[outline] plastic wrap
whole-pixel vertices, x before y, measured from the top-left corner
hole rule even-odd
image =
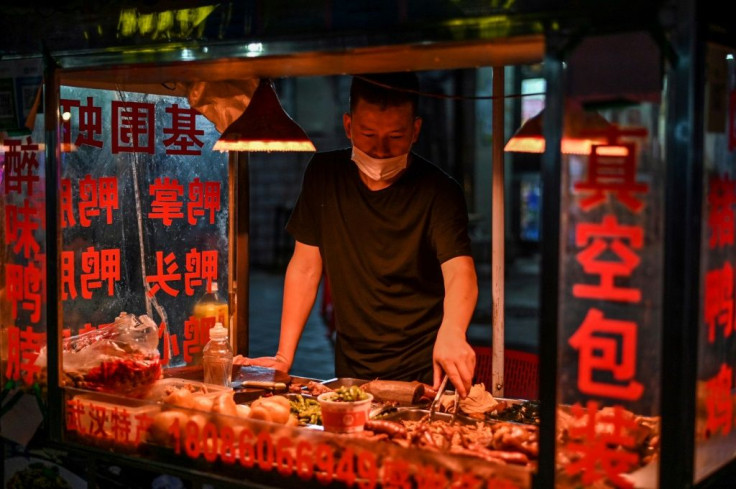
[[[144,395],[153,382],[162,377],[162,369],[158,348],[158,327],[146,314],[138,317],[132,314],[121,313],[112,324],[101,326],[95,330],[66,339],[63,343],[63,380],[66,385],[91,390],[137,396]]]

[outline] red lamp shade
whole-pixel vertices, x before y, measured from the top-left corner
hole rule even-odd
[[[606,144],[607,137],[613,126],[597,112],[589,112],[576,105],[570,105],[565,107],[563,119],[563,132],[561,144],[561,152],[565,154],[574,154],[589,155],[593,144]],[[516,132],[504,147],[504,151],[511,152],[544,153],[545,148],[545,141],[542,129],[542,124],[544,113],[544,109],[536,115],[525,122]]]
[[[244,113],[224,131],[213,148],[220,151],[316,151],[315,146],[301,127],[287,115],[280,103],[271,81],[266,79],[261,79]]]

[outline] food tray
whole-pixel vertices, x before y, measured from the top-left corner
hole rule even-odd
[[[176,389],[187,388],[193,393],[209,397],[215,397],[224,392],[231,392],[234,390],[229,387],[206,383],[182,378],[167,378],[155,381],[144,397],[145,400],[160,402],[171,390]]]
[[[505,402],[507,406],[505,410],[499,413],[495,412],[485,412],[485,420],[490,421],[499,421],[529,425],[539,425],[539,401],[530,401],[515,399],[496,398],[496,400]]]
[[[310,378],[309,377],[291,376],[291,382],[294,383],[307,385],[310,382],[323,383],[324,381],[320,379]]]
[[[428,416],[430,412],[430,410],[411,407],[398,407],[396,408],[392,408],[390,411],[380,415],[377,419],[396,421],[419,421]],[[435,412],[433,416],[433,420],[440,420],[449,423],[453,422],[453,415],[448,413]],[[474,425],[478,422],[462,415],[458,415],[454,418],[454,422],[462,424]]]
[[[343,386],[347,387],[356,386],[361,386],[369,381],[364,379],[350,378],[334,378],[322,382],[322,384],[333,389],[337,389]]]

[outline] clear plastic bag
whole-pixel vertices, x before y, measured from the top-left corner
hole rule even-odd
[[[162,368],[158,346],[158,328],[154,321],[145,315],[138,317],[132,314],[121,313],[113,323],[101,326],[97,329],[63,340],[63,376],[65,384],[79,388],[97,391],[116,393],[140,397],[144,395],[153,382],[162,377]]]

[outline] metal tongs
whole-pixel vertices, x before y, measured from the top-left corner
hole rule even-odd
[[[431,422],[434,416],[437,407],[446,387],[448,380],[448,376],[449,375],[445,374],[438,389],[437,393],[434,399],[430,405],[429,414],[428,420]]]

